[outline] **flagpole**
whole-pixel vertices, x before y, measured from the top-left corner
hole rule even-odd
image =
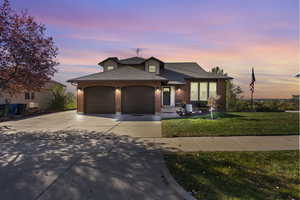
[[[252,73],[250,86],[251,96],[251,108],[253,112],[254,110],[254,100],[253,100],[255,83],[256,79],[255,78],[254,69],[252,66]]]
[[[254,107],[253,96],[253,90],[251,90],[251,107],[252,111],[254,111]]]

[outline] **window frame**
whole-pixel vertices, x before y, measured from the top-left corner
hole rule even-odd
[[[29,92],[25,92],[24,95],[24,99],[26,100],[30,100],[30,93]]]
[[[213,97],[216,97],[218,95],[217,90],[217,82],[209,82],[208,86],[209,84],[208,93],[208,98],[212,97],[211,96],[211,83],[214,83],[215,85],[215,96]]]
[[[190,101],[199,101],[199,82],[190,82]],[[196,84],[197,88],[196,89],[197,94],[196,97],[197,95],[197,100],[192,100],[192,84]]]
[[[30,99],[33,100],[35,99],[35,94],[36,93],[32,92],[31,93]]]
[[[209,82],[201,81],[199,82],[198,83],[198,87],[199,93],[198,91],[199,94],[198,101],[202,101],[203,102],[208,100],[209,96],[208,97],[209,91]],[[206,85],[205,89],[206,88],[205,100],[201,100],[201,83],[205,83]]]
[[[208,101],[208,100],[210,96],[210,85],[211,83],[215,83],[216,85],[216,97],[218,94],[218,82],[216,81],[194,81],[190,82],[190,101],[193,102],[203,102]],[[200,100],[201,93],[200,86],[201,83],[205,83],[207,84],[206,89],[206,100]],[[197,83],[197,91],[198,95],[197,100],[192,100],[192,83]]]
[[[157,71],[157,66],[155,65],[149,65],[148,67],[148,71],[151,73],[156,73]],[[155,70],[153,71],[150,70],[152,66],[153,67],[154,67]],[[154,68],[152,68],[152,69],[153,69]]]
[[[108,66],[107,67],[107,71],[109,71],[114,70],[114,66],[110,65]],[[110,70],[110,68],[111,68],[111,69]]]

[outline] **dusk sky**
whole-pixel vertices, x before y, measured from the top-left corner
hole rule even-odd
[[[299,70],[299,5],[298,0],[174,0],[153,0],[149,1],[133,0],[53,0],[46,1],[36,0],[12,0],[12,7],[17,10],[27,9],[30,15],[34,16],[36,20],[46,25],[48,35],[53,36],[59,49],[59,55],[58,60],[60,64],[55,79],[64,83],[68,79],[100,71],[98,62],[110,56],[122,58],[135,56],[134,49],[138,47],[143,49],[141,56],[146,57],[154,56],[166,62],[177,61],[194,61],[208,71],[215,66],[221,66],[230,76],[234,77],[234,82],[242,87],[245,97],[249,96],[250,71],[251,67],[255,67],[256,77],[256,98],[289,98],[293,94],[299,94],[299,80],[293,77]]]

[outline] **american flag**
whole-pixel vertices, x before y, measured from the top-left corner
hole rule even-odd
[[[252,79],[250,85],[250,90],[253,94],[254,92],[254,85],[255,81],[256,81],[254,72],[254,68],[252,68]]]

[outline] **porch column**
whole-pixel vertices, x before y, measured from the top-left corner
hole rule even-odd
[[[184,88],[184,95],[186,104],[190,104],[191,103],[190,98],[190,89],[191,81],[188,80]]]
[[[117,87],[116,89],[115,87],[115,106],[116,114],[121,114],[121,88]]]
[[[156,115],[160,114],[161,110],[161,88],[159,87],[155,89],[155,113]]]

